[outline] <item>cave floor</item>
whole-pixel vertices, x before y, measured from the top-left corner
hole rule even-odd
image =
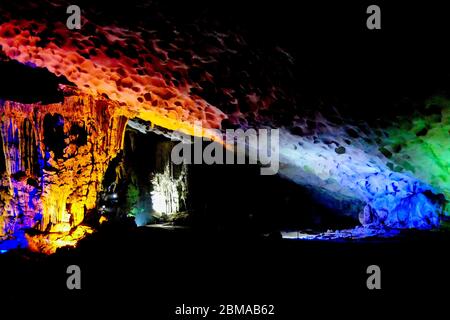
[[[300,314],[310,309],[317,311],[326,299],[345,304],[361,299],[362,306],[384,305],[396,297],[428,298],[440,296],[439,290],[450,287],[450,277],[445,275],[450,266],[446,253],[450,244],[450,231],[416,232],[389,239],[369,239],[354,241],[304,241],[269,238],[258,238],[229,234],[218,235],[210,232],[195,232],[188,228],[166,228],[148,227],[117,229],[113,227],[102,230],[81,241],[76,249],[62,249],[50,257],[17,250],[0,256],[0,270],[3,274],[2,287],[11,289],[1,291],[2,298],[18,299],[29,291],[68,301],[79,299],[88,303],[104,299],[108,302],[115,298],[120,303],[106,307],[110,310],[123,307],[130,302],[137,312],[136,304],[146,303],[149,313],[154,312],[169,314],[174,306],[184,303],[233,303],[242,304],[257,303],[276,304],[283,314]],[[379,265],[382,271],[382,294],[371,292],[366,288],[366,267],[374,264]],[[78,264],[82,271],[82,290],[75,292],[66,289],[66,267]],[[319,312],[335,312],[333,308]],[[299,310],[300,301],[303,308]]]

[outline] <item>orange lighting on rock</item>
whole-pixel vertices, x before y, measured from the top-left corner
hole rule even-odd
[[[187,66],[175,60],[171,60],[155,41],[144,41],[141,34],[115,27],[104,27],[90,24],[90,28],[83,28],[78,31],[68,30],[62,22],[53,23],[22,20],[11,20],[0,24],[0,46],[7,57],[18,62],[48,69],[52,74],[63,76],[78,87],[61,86],[66,95],[64,102],[46,105],[36,104],[24,104],[7,101],[0,105],[2,142],[6,161],[6,172],[2,178],[3,189],[0,194],[0,238],[15,232],[21,223],[45,232],[51,236],[38,236],[28,239],[31,248],[48,253],[63,245],[74,245],[87,231],[73,233],[82,222],[86,213],[95,208],[98,193],[109,163],[123,147],[123,135],[128,119],[136,117],[171,130],[178,130],[191,135],[200,134],[195,126],[201,123],[200,135],[217,140],[215,131],[208,129],[219,129],[226,114],[199,97],[189,93],[192,86],[187,80]],[[64,141],[59,143],[62,150],[52,150],[52,138],[46,138],[45,122],[59,123]],[[74,127],[86,133],[86,140],[80,144],[79,133],[72,133]],[[167,76],[176,73],[181,74],[179,81],[170,80]],[[35,160],[42,164],[39,173],[33,164]],[[43,216],[37,218],[37,211]]]
[[[31,63],[39,67],[47,68],[51,72],[58,76],[62,75],[75,84],[82,92],[96,96],[106,96],[111,100],[118,102],[121,107],[119,113],[129,118],[137,117],[171,130],[179,130],[192,135],[194,122],[201,122],[204,136],[214,135],[206,129],[220,129],[222,120],[227,117],[224,113],[204,100],[190,93],[192,85],[186,81],[188,66],[167,57],[161,59],[161,55],[166,55],[156,41],[146,42],[136,33],[116,27],[92,26],[96,33],[88,34],[86,28],[76,31],[70,30],[61,22],[48,25],[26,20],[16,20],[0,24],[0,44],[8,57],[23,63]],[[168,75],[176,72],[183,75],[180,81],[167,80]],[[129,52],[133,52],[136,57],[131,59]],[[45,39],[40,36],[45,33]]]
[[[2,179],[2,185],[9,187],[1,193],[1,199],[4,204],[0,221],[4,227],[0,232],[14,233],[18,219],[32,221],[24,225],[31,225],[40,230],[52,234],[58,234],[59,243],[69,242],[78,237],[71,236],[64,241],[59,239],[62,233],[67,234],[82,222],[86,213],[95,208],[97,196],[109,161],[114,158],[123,146],[123,136],[127,119],[118,112],[119,108],[118,104],[104,99],[95,99],[89,95],[78,93],[65,98],[64,102],[47,105],[6,102],[0,106],[2,117],[0,121],[3,150],[5,155],[6,171]],[[56,132],[46,132],[46,121],[58,116],[63,132],[63,148],[60,154],[52,148],[48,135],[53,136]],[[39,173],[31,163],[35,159],[44,164]],[[77,133],[76,128],[86,133],[86,140],[80,139],[81,133]],[[42,219],[36,219],[36,212],[42,212]]]

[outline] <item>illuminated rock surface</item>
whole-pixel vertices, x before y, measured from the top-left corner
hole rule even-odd
[[[85,214],[95,207],[97,197],[108,163],[122,147],[123,134],[126,124],[126,118],[116,114],[118,105],[102,99],[96,99],[87,95],[71,93],[61,104],[42,105],[38,104],[24,104],[5,101],[1,103],[0,108],[2,114],[1,125],[1,132],[5,162],[5,171],[2,177],[1,206],[2,213],[0,221],[2,237],[12,234],[26,227],[34,227],[42,231],[54,233],[67,233],[82,222]]]

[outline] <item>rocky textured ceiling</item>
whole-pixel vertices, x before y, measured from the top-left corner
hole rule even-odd
[[[295,60],[287,51],[279,47],[249,45],[244,32],[219,26],[206,26],[201,19],[195,24],[177,24],[151,4],[141,5],[148,15],[124,18],[106,16],[101,10],[83,8],[83,27],[79,30],[70,30],[65,26],[67,2],[62,0],[20,2],[5,0],[0,6],[0,43],[2,60],[19,62],[31,69],[45,69],[64,80],[60,90],[64,95],[63,101],[51,104],[1,100],[0,106],[4,164],[0,209],[0,236],[6,240],[28,225],[57,235],[62,244],[75,242],[72,238],[63,239],[83,221],[86,213],[93,209],[108,162],[122,149],[124,129],[129,119],[137,118],[169,130],[178,130],[194,135],[194,122],[202,122],[202,136],[220,139],[211,129],[272,127],[280,129],[280,175],[312,189],[324,203],[343,211],[359,211],[361,224],[366,227],[429,228],[439,226],[439,216],[445,213],[445,198],[450,196],[449,168],[450,102],[442,97],[434,97],[412,114],[394,116],[380,123],[348,117],[336,109],[308,110],[300,107],[293,68]],[[45,246],[46,237],[35,241],[38,246]],[[51,127],[53,132],[46,132],[46,127]],[[63,138],[58,141],[58,129]]]

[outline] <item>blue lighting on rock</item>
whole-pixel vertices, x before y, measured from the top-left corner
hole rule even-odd
[[[8,239],[1,242],[0,243],[0,249],[1,253],[5,253],[9,251],[9,250],[18,249],[23,249],[28,248],[28,241],[26,238],[24,230],[20,230],[15,233]]]
[[[302,137],[293,135],[286,131],[281,131],[280,148],[280,174],[289,179],[314,191],[319,202],[332,207],[352,208],[354,215],[358,215],[360,223],[365,227],[377,228],[420,229],[432,229],[438,227],[444,210],[444,204],[439,199],[439,193],[430,185],[418,179],[412,174],[408,172],[396,172],[387,166],[384,156],[375,148],[361,140],[353,139],[351,144],[346,144],[340,137],[345,137],[345,132],[337,132],[336,127],[314,137]],[[341,145],[347,145],[337,153],[335,146],[323,143],[332,138]]]

